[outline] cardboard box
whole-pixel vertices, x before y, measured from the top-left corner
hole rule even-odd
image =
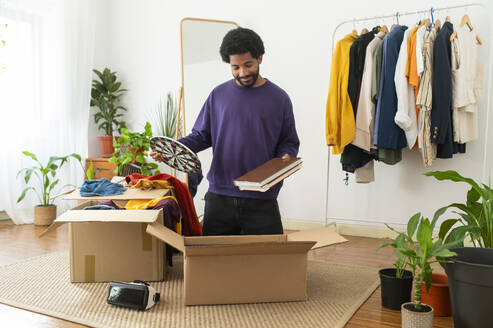
[[[58,217],[51,226],[46,229],[40,237],[66,223],[69,225],[70,265],[70,278],[72,282],[103,282],[115,280],[120,281],[131,281],[135,280],[152,281],[159,281],[164,279],[166,271],[165,248],[162,242],[146,233],[146,228],[149,223],[163,224],[163,210],[82,210],[87,206],[96,205],[98,200],[107,199],[115,200],[121,205],[131,199],[151,199],[163,197],[169,194],[171,190],[161,189],[146,191],[135,189],[127,189],[123,195],[119,195],[96,197],[81,197],[78,190],[66,196],[65,199],[75,199],[82,203]]]
[[[306,300],[307,251],[347,241],[329,228],[321,228],[280,235],[234,236],[184,237],[165,227],[156,223],[148,224],[147,232],[183,253],[184,259],[184,293],[186,305],[222,304],[288,301],[299,301]]]

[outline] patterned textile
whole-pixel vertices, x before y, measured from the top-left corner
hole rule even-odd
[[[421,146],[421,152],[424,166],[428,167],[432,165],[433,161],[436,157],[437,146],[431,142],[431,134],[430,130],[431,120],[432,98],[433,60],[433,49],[434,43],[437,33],[436,29],[432,29],[425,41],[423,49],[424,69],[420,81],[416,102],[420,110],[420,114],[418,120],[418,133],[419,143]]]

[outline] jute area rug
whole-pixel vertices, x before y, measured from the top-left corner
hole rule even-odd
[[[24,309],[95,327],[181,327],[185,328],[202,327],[283,327],[343,327],[356,311],[379,285],[377,269],[372,268],[330,264],[317,261],[309,261],[307,292],[309,299],[305,302],[264,303],[233,305],[183,306],[183,268],[179,257],[169,272],[166,281],[152,284],[161,294],[161,301],[151,309],[144,312],[114,307],[106,303],[108,283],[69,283],[69,258],[67,252],[57,252],[26,260],[22,262],[0,267],[0,302]]]

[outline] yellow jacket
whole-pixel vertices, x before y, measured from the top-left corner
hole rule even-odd
[[[349,72],[349,53],[351,45],[359,37],[355,32],[347,35],[337,43],[335,51],[333,55],[331,68],[329,89],[326,107],[326,141],[328,146],[333,146],[332,149],[333,154],[341,154],[345,146],[351,142],[355,135],[355,121],[353,109],[347,90],[348,86]]]

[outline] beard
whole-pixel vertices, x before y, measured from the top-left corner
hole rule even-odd
[[[241,86],[245,87],[250,88],[254,86],[259,76],[259,72],[258,69],[256,73],[241,77],[236,77],[235,79]],[[245,82],[245,80],[250,80],[247,82]]]

